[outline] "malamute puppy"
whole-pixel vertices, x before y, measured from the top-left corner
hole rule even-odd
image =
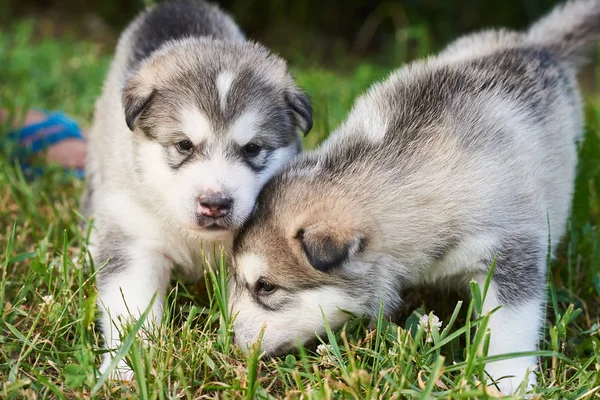
[[[234,243],[235,274],[230,284],[236,342],[244,348],[256,341],[264,325],[263,350],[270,355],[288,352],[298,340],[307,341],[324,330],[322,312],[333,327],[339,328],[348,318],[346,311],[376,318],[382,301],[389,314],[401,303],[400,292],[412,286],[443,281],[478,282],[482,289],[491,263],[496,262],[492,282],[484,303],[485,312],[499,308],[490,318],[491,339],[489,355],[536,350],[545,304],[546,261],[549,242],[553,253],[566,231],[576,167],[577,143],[582,134],[582,103],[574,76],[586,50],[600,36],[600,0],[583,0],[566,3],[523,33],[502,30],[482,32],[459,39],[438,56],[400,69],[359,98],[347,119],[318,150],[300,156],[276,175],[259,196],[256,212]],[[488,364],[487,370],[504,392],[513,392],[524,379],[534,385],[535,357],[522,357]]]
[[[91,242],[93,259],[97,268],[102,268],[97,277],[102,327],[107,348],[119,346],[119,320],[127,320],[145,310],[156,293],[157,298],[152,307],[151,321],[160,321],[164,294],[173,268],[178,267],[189,276],[200,276],[203,257],[209,258],[213,245],[229,247],[232,233],[241,227],[253,209],[258,192],[275,171],[300,150],[298,130],[307,133],[312,125],[312,110],[307,97],[294,83],[283,60],[256,43],[248,42],[231,17],[212,4],[200,1],[174,1],[149,8],[135,19],[122,35],[102,94],[97,104],[94,124],[89,137],[88,185],[82,204],[85,213],[96,218]],[[120,378],[129,378],[129,372],[122,362]],[[102,368],[106,368],[111,360],[108,355]]]

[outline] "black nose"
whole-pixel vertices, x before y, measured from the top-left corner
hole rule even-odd
[[[232,199],[228,197],[223,194],[215,193],[205,195],[201,196],[198,201],[198,212],[203,215],[207,217],[214,218],[220,218],[228,214],[231,208],[232,203],[233,203]]]

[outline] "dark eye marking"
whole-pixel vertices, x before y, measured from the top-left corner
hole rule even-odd
[[[258,173],[264,170],[269,164],[269,159],[273,153],[275,149],[269,146],[264,146],[266,147],[259,146],[259,150],[252,154],[248,154],[243,147],[241,152],[242,160],[250,168],[255,172]]]
[[[255,143],[250,142],[244,146],[243,147],[243,151],[245,156],[250,157],[256,156],[260,151],[261,150],[261,146]]]
[[[189,139],[185,139],[179,141],[175,143],[175,146],[178,151],[183,154],[188,154],[193,151],[193,144]]]
[[[273,293],[277,288],[275,285],[269,282],[264,278],[260,278],[257,282],[255,286],[255,291],[258,296],[265,296]]]

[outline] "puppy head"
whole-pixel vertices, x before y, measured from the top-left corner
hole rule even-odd
[[[189,231],[203,235],[224,233],[240,228],[253,209],[257,194],[268,179],[300,149],[298,131],[308,133],[312,125],[312,110],[308,98],[294,83],[283,61],[257,44],[198,39],[187,39],[169,43],[145,61],[126,81],[122,96],[125,123],[133,133],[135,172],[142,182],[145,194],[155,204],[158,213]]]
[[[308,184],[294,180],[285,182],[278,177],[267,185],[260,196],[256,213],[236,239],[234,246],[234,275],[230,281],[230,290],[236,343],[244,349],[257,340],[262,328],[266,327],[262,341],[263,350],[269,355],[278,355],[290,350],[299,341],[305,343],[312,340],[316,333],[324,334],[324,316],[333,329],[340,328],[351,315],[377,315],[383,297],[385,274],[376,272],[377,259],[376,232],[371,223],[351,210],[361,210],[350,196],[326,182],[315,182]]]

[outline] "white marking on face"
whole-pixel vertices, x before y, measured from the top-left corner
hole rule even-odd
[[[219,95],[220,105],[222,110],[224,110],[227,102],[227,97],[233,81],[235,76],[233,72],[229,71],[223,71],[217,76],[216,83],[217,90]]]
[[[254,284],[262,276],[266,266],[266,262],[264,258],[254,253],[249,253],[251,254],[246,254],[239,258],[237,263],[237,267],[241,272],[244,277],[245,281],[249,284]]]
[[[182,227],[188,229],[197,229],[196,213],[198,197],[209,191],[227,193],[233,200],[233,211],[232,218],[238,226],[242,224],[253,209],[256,197],[267,179],[257,174],[243,162],[232,161],[226,157],[225,150],[217,146],[212,148],[210,158],[199,160],[186,166],[175,173],[170,169],[164,160],[164,151],[158,143],[149,142],[140,146],[145,156],[140,158],[146,186],[152,189],[152,194],[155,198],[155,204],[160,210],[161,214],[168,215]]]
[[[246,111],[232,123],[229,133],[235,142],[242,146],[247,144],[253,139],[257,132],[260,119],[259,114],[253,111]]]
[[[284,309],[275,311],[268,311],[259,306],[246,289],[239,289],[242,293],[234,293],[232,311],[235,318],[233,328],[235,332],[235,341],[243,350],[247,350],[258,338],[262,328],[266,327],[262,342],[262,349],[268,354],[273,354],[282,350],[281,346],[293,348],[297,341],[305,342],[315,337],[315,333],[324,333],[323,313],[334,330],[340,328],[350,317],[345,311],[360,315],[365,312],[355,298],[341,288],[330,286],[325,286],[319,288],[303,290],[294,294],[293,306],[288,305]],[[272,296],[280,295],[276,291]],[[290,296],[292,294],[280,294]]]
[[[169,167],[164,158],[164,149],[159,143],[148,141],[140,145],[140,154],[145,155],[139,158],[140,168],[143,172],[144,187],[149,190],[144,196],[154,199],[153,203],[160,215],[167,216],[179,226],[187,230],[198,229],[196,214],[198,198],[208,191],[227,193],[233,200],[231,219],[233,223],[232,229],[236,229],[243,224],[253,210],[258,193],[270,177],[295,154],[295,143],[287,147],[275,150],[267,162],[267,166],[259,173],[253,170],[243,161],[228,159],[225,144],[214,143],[210,148],[210,157],[200,159],[187,165],[175,172]]]
[[[181,111],[181,121],[183,133],[195,144],[201,143],[209,139],[213,134],[213,129],[206,115],[197,109],[193,108],[186,108]]]

